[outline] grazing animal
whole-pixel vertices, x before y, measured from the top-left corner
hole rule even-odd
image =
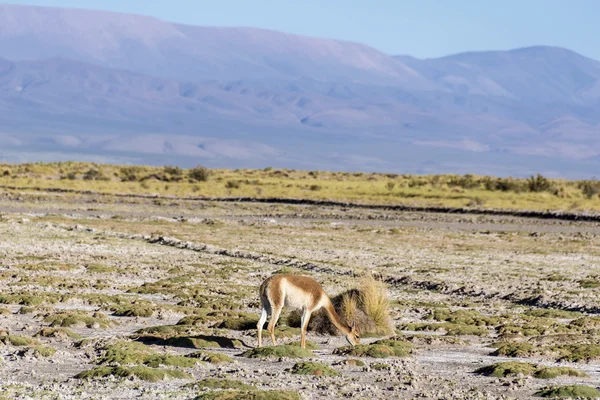
[[[354,323],[350,327],[343,320],[336,311],[329,297],[318,282],[307,276],[283,274],[269,277],[260,285],[260,295],[262,307],[261,315],[257,324],[258,334],[258,347],[262,347],[262,330],[269,314],[271,316],[267,329],[275,346],[276,344],[274,329],[284,306],[301,309],[302,313],[301,320],[301,347],[306,348],[306,336],[307,328],[311,314],[321,308],[325,309],[331,322],[343,333],[350,344],[355,345],[359,343],[360,337]]]

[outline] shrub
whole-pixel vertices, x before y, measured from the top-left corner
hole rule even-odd
[[[180,167],[174,166],[176,167],[168,166],[164,166],[163,169],[165,174],[168,174],[177,177],[181,176],[183,173],[183,172]]]
[[[188,176],[191,180],[199,182],[204,182],[208,180],[211,173],[209,169],[202,166],[197,166],[197,167],[190,169],[188,173]]]
[[[228,181],[227,182],[225,186],[228,189],[236,189],[240,188],[240,182],[236,181],[230,181],[232,180]]]
[[[578,186],[581,191],[582,191],[583,195],[589,199],[590,199],[597,196],[600,192],[600,181],[599,181],[595,179],[591,179],[593,180],[581,181]]]
[[[121,167],[119,173],[119,175],[122,181],[127,182],[134,182],[139,180],[139,174],[142,172],[140,167],[134,166],[131,166],[127,167]]]
[[[88,171],[84,173],[83,178],[85,180],[100,180],[105,181],[109,179],[103,175],[102,172],[96,169],[93,168],[88,170]]]
[[[529,191],[534,192],[539,192],[550,191],[554,188],[549,180],[538,173],[536,176],[531,176],[527,181]]]

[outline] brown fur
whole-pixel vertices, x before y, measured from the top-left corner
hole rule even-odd
[[[262,346],[262,329],[268,315],[272,315],[267,328],[274,345],[276,345],[276,340],[274,334],[274,329],[286,301],[294,306],[302,308],[303,312],[301,328],[301,346],[305,348],[307,327],[312,313],[320,309],[324,308],[330,320],[346,337],[351,344],[359,343],[359,336],[354,326],[349,327],[337,313],[329,297],[322,288],[320,284],[311,277],[298,275],[282,275],[269,276],[261,285],[259,290],[262,306],[261,317],[257,326],[258,332],[258,346]],[[287,287],[290,293],[283,293]]]

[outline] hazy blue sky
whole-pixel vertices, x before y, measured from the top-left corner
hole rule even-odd
[[[265,28],[306,35],[356,41],[368,44],[390,54],[408,54],[420,57],[435,57],[465,51],[507,49],[540,44],[565,47],[600,61],[600,47],[597,43],[600,36],[600,0],[379,0],[373,1],[361,0],[168,0],[28,0],[24,1],[12,0],[11,4],[24,4],[99,9],[150,15],[170,21],[198,25],[225,26],[247,26]]]

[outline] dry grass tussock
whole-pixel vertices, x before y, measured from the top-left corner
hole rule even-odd
[[[390,304],[385,283],[377,280],[370,274],[366,274],[358,281],[358,287],[351,289],[339,294],[331,299],[334,306],[339,315],[349,324],[355,323],[361,334],[368,334],[385,335],[393,333],[393,327],[390,315]],[[324,334],[338,335],[339,331],[330,321],[325,310],[321,310],[312,315],[309,325],[309,330]],[[288,318],[288,324],[295,326],[300,326],[300,311],[292,311]]]

